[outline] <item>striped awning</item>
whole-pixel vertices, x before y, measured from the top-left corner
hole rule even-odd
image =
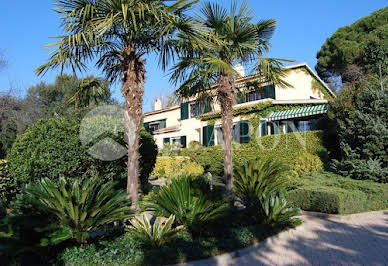
[[[269,117],[268,116],[268,121],[282,120],[287,119],[301,117],[309,116],[319,114],[326,113],[327,111],[325,107],[325,105],[317,105],[315,106],[305,107],[296,109],[292,109],[283,111],[275,112],[271,113]]]

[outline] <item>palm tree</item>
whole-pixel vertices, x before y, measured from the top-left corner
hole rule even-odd
[[[193,39],[181,34],[180,44],[180,61],[173,67],[171,80],[177,83],[181,83],[176,93],[183,98],[194,96],[210,94],[215,90],[215,96],[221,107],[222,123],[224,135],[224,173],[228,189],[233,187],[232,145],[233,115],[233,106],[235,102],[235,80],[239,75],[232,66],[237,63],[256,64],[255,71],[266,76],[269,82],[286,84],[281,78],[284,74],[281,69],[281,59],[263,58],[263,53],[269,51],[269,41],[276,27],[275,19],[263,20],[256,24],[252,23],[251,11],[244,2],[238,10],[235,1],[231,5],[230,13],[224,8],[215,3],[205,2],[200,9],[200,13],[195,21],[206,35],[202,38]],[[209,41],[200,43],[196,39],[206,39]]]
[[[54,48],[47,63],[39,67],[36,71],[38,75],[43,74],[50,69],[61,68],[59,69],[70,68],[74,71],[84,71],[88,62],[96,59],[96,66],[102,69],[108,79],[112,82],[121,79],[122,84],[121,92],[125,99],[125,103],[128,123],[128,174],[127,191],[131,198],[133,208],[137,209],[139,186],[139,135],[142,113],[142,106],[145,78],[145,61],[144,56],[152,52],[159,52],[161,56],[160,62],[166,67],[171,55],[169,47],[164,46],[164,41],[172,36],[176,27],[187,22],[183,13],[196,2],[189,0],[178,0],[168,4],[161,0],[56,0],[56,10],[61,16],[61,24],[64,30],[64,34],[58,37],[58,41],[48,46]]]
[[[96,104],[98,103],[105,102],[110,96],[110,92],[109,87],[107,82],[100,78],[91,77],[87,77],[80,80],[77,90],[73,96],[68,100],[68,104],[74,104],[76,108],[85,107],[89,107],[92,103]]]

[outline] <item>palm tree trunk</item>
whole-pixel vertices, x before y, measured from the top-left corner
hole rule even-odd
[[[221,108],[222,122],[224,137],[224,176],[226,180],[226,186],[231,190],[233,186],[233,173],[232,150],[233,126],[233,106],[235,101],[234,90],[234,81],[231,77],[226,74],[221,74],[219,78],[218,85],[217,95],[220,103]]]
[[[132,203],[132,208],[136,210],[138,209],[138,199],[140,191],[139,180],[140,171],[139,166],[140,153],[139,152],[139,136],[142,113],[142,104],[144,91],[145,71],[144,62],[136,53],[136,49],[132,47],[128,47],[123,50],[124,61],[126,69],[124,69],[123,78],[122,77],[123,84],[121,90],[122,93],[125,98],[125,102],[127,110],[128,140],[128,161],[127,165],[128,169],[127,176],[127,192]]]

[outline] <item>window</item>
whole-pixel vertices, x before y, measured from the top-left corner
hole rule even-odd
[[[191,105],[190,103],[190,111],[191,117],[196,117],[200,115],[201,113],[201,108],[200,104],[196,103],[192,103]]]
[[[149,133],[153,134],[154,131],[161,129],[166,128],[166,119],[162,119],[164,120],[153,121],[144,123],[144,127]]]
[[[150,124],[149,125],[149,129],[151,132],[155,131],[159,129],[159,123],[152,123]]]
[[[309,121],[299,121],[298,124],[298,130],[301,132],[310,131],[310,128]]]
[[[248,102],[252,101],[256,101],[262,99],[263,97],[262,93],[255,91],[251,91],[253,92],[249,92],[247,96],[247,100]]]

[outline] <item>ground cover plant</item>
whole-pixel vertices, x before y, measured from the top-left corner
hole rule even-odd
[[[309,211],[313,211],[336,214],[348,214],[353,213],[387,209],[388,207],[388,184],[381,184],[367,180],[354,180],[349,178],[345,178],[336,174],[328,172],[318,172],[299,178],[295,178],[291,180],[288,186],[287,199],[291,202],[293,206]]]

